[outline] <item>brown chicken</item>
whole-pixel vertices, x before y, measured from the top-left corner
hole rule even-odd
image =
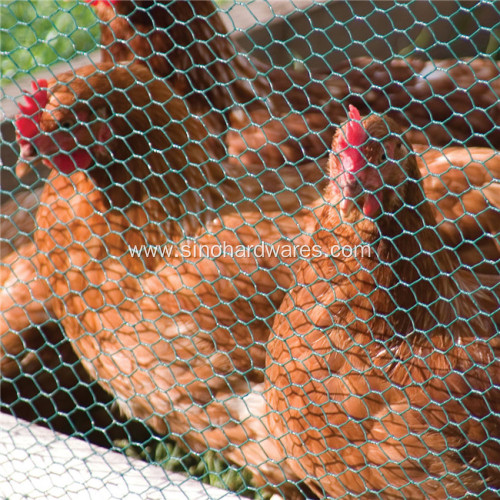
[[[391,109],[390,115],[410,127],[411,142],[431,143],[437,146],[447,146],[452,143],[500,148],[500,132],[496,126],[500,118],[500,72],[497,64],[489,59],[430,61],[408,58],[386,61],[382,64],[366,58],[358,58],[331,68],[336,76],[272,67],[238,51],[235,42],[231,40],[215,4],[210,0],[164,2],[145,0],[92,1],[101,21],[101,52],[104,62],[142,61],[158,76],[169,80],[177,92],[187,97],[193,111],[206,113],[214,109],[223,111],[231,109],[235,103],[248,105],[247,109],[260,108],[265,104],[277,119],[291,112],[308,113],[314,108],[322,110],[323,129],[339,123],[346,117],[342,102],[346,99],[365,110],[385,111]],[[287,137],[285,131],[281,133],[283,142]],[[243,152],[246,144],[240,143]]]
[[[500,462],[500,337],[498,333],[499,308],[498,291],[500,276],[473,275],[466,268],[457,268],[454,254],[444,248],[434,228],[436,221],[430,204],[425,198],[415,157],[401,136],[401,130],[394,121],[373,115],[361,121],[358,111],[352,106],[348,123],[335,135],[329,162],[331,181],[325,195],[326,205],[318,211],[319,224],[310,242],[312,258],[300,264],[296,272],[297,286],[287,295],[274,324],[266,372],[267,386],[266,397],[273,411],[269,414],[268,425],[292,459],[292,468],[322,496],[338,498],[343,495],[370,498],[462,498],[468,495],[484,498],[497,498],[500,480],[496,471]]]
[[[264,105],[252,111],[251,120],[244,109],[235,108],[223,119],[216,113],[206,114],[203,118],[204,125],[215,135],[221,134],[223,141],[206,140],[218,150],[209,149],[209,156],[215,160],[224,159],[225,166],[224,177],[230,177],[234,179],[230,202],[238,203],[238,210],[245,209],[244,198],[258,203],[259,209],[268,214],[273,211],[292,214],[317,201],[324,181],[324,171],[318,163],[311,160],[322,155],[327,138],[333,131],[325,130],[321,113],[315,111],[303,116],[285,117],[283,122],[279,119],[271,117]],[[37,356],[29,356],[24,346],[40,343],[38,330],[29,327],[28,316],[44,317],[46,322],[50,319],[43,304],[35,300],[23,301],[30,310],[28,315],[8,314],[8,321],[0,325],[0,369],[3,376],[10,378],[17,375],[21,366],[27,371],[32,371],[38,365]],[[28,289],[16,280],[16,275],[22,273],[26,281],[35,283],[37,277],[27,280],[26,270],[31,265],[23,259],[23,254],[34,254],[35,248],[31,241],[23,242],[27,247],[5,258],[4,271],[8,276],[8,288],[0,292],[0,298],[5,295],[7,304],[26,296]],[[36,118],[39,105],[43,105],[43,94],[35,89],[34,95],[26,97],[27,101],[21,110],[26,117],[19,117],[25,133],[19,142],[25,162],[31,161],[37,152],[29,140],[37,134]],[[169,80],[176,90],[187,96],[187,100],[196,111],[204,114],[209,108],[199,92],[195,95],[188,91],[185,80],[179,77]],[[26,233],[34,230],[32,213],[18,218],[14,230],[21,226]],[[156,73],[162,75],[162,64],[167,61],[164,57],[156,56],[151,61],[164,61],[153,64]],[[194,177],[188,181],[202,189],[203,180]],[[158,23],[173,21],[170,17],[166,18],[158,10]],[[181,45],[185,31],[173,32]],[[219,86],[219,95],[227,92],[224,86]],[[115,58],[121,60],[125,57],[119,51]],[[241,148],[241,139],[248,142],[245,148]],[[182,18],[184,10],[173,11]],[[16,268],[10,270],[11,262],[16,262]],[[3,226],[6,236],[11,228]],[[47,85],[43,80],[38,86],[42,88]],[[197,75],[193,86],[203,76]],[[58,338],[56,330],[49,337]],[[258,124],[258,135],[252,132]],[[163,37],[152,36],[155,41]],[[143,44],[145,39],[137,37]],[[230,122],[228,131],[226,119]]]
[[[249,203],[238,204],[241,194],[224,169],[224,162],[216,162],[221,146],[164,82],[153,79],[146,67],[134,65],[122,69],[103,64],[97,69],[92,66],[61,75],[49,85],[48,100],[39,121],[40,133],[31,140],[40,154],[58,170],[50,175],[38,210],[35,240],[38,252],[31,261],[50,292],[44,306],[60,323],[90,374],[115,397],[123,412],[143,420],[159,433],[172,433],[195,450],[218,449],[233,463],[258,468],[257,483],[281,484],[290,471],[269,461],[285,458],[260,421],[266,408],[262,394],[265,347],[271,321],[292,278],[289,267],[296,257],[282,253],[314,227],[314,214],[304,209],[292,218],[276,212],[263,213]],[[294,490],[282,489],[290,497]]]

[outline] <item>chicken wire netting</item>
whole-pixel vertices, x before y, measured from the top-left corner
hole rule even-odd
[[[106,498],[271,498],[274,494],[286,498],[497,498],[500,485],[499,322],[500,137],[499,68],[500,8],[496,2],[259,1],[247,2],[94,2],[11,0],[0,4],[2,89],[1,257],[1,393],[0,490],[5,498],[77,498],[99,494]]]

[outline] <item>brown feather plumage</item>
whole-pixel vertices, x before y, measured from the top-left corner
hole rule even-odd
[[[295,459],[291,467],[321,493],[331,497],[380,495],[385,498],[478,496],[494,499],[500,485],[493,468],[500,463],[498,446],[499,422],[500,343],[498,333],[498,296],[499,276],[480,276],[458,267],[453,253],[445,250],[433,226],[436,221],[431,205],[425,200],[416,160],[394,137],[387,139],[387,124],[376,116],[363,121],[371,139],[362,149],[368,163],[375,166],[382,177],[381,203],[382,211],[377,222],[364,216],[355,205],[349,212],[343,202],[342,185],[332,182],[325,195],[327,204],[318,214],[320,221],[310,245],[318,245],[323,253],[297,267],[297,286],[286,296],[273,327],[274,335],[269,344],[267,400],[273,410],[267,423]],[[334,245],[345,247],[368,246],[364,253],[331,255]],[[339,174],[339,160],[332,154],[330,161],[332,178]],[[393,151],[388,161],[378,168],[382,152]],[[392,134],[401,134],[401,130],[387,118]],[[361,204],[369,195],[361,193]],[[338,133],[332,148],[337,149]]]
[[[88,371],[117,400],[123,412],[141,419],[160,433],[172,432],[197,452],[208,448],[220,449],[229,461],[255,469],[257,483],[279,484],[295,477],[286,464],[286,457],[260,421],[266,408],[262,395],[265,346],[272,317],[292,279],[290,265],[296,258],[281,254],[280,247],[299,242],[314,225],[314,214],[305,208],[292,218],[276,211],[263,215],[257,206],[232,207],[233,181],[223,179],[223,163],[214,163],[218,148],[197,118],[188,114],[183,100],[177,98],[166,84],[154,79],[146,68],[132,65],[125,69],[101,65],[62,75],[50,85],[50,99],[40,121],[42,135],[36,144],[49,159],[60,154],[70,135],[76,139],[76,147],[89,148],[95,163],[87,170],[77,170],[69,174],[52,173],[46,184],[37,217],[35,272],[50,290],[45,303],[48,312],[57,318]],[[172,255],[133,256],[129,249],[154,244],[177,252]],[[250,253],[233,255],[226,249],[248,248],[263,242],[278,251],[277,255]],[[105,147],[92,141],[107,126],[114,132]],[[80,118],[71,134],[61,126],[77,114]],[[211,258],[203,255],[222,246],[226,252]],[[293,497],[295,488],[283,486],[283,491]],[[124,88],[129,102],[124,104]]]

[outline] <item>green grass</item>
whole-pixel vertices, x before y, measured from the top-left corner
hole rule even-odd
[[[1,83],[5,84],[21,76],[34,72],[41,67],[48,67],[59,62],[67,61],[78,55],[89,53],[95,49],[99,39],[99,29],[98,20],[92,8],[82,1],[68,0],[0,0],[0,67]]]
[[[191,478],[195,478],[206,484],[233,492],[245,497],[257,500],[269,500],[272,495],[268,492],[264,492],[252,485],[251,473],[243,468],[238,468],[231,466],[218,454],[210,450],[200,454],[189,452],[181,446],[167,438],[161,441],[156,440],[151,444],[144,446],[133,446],[126,440],[115,441],[115,446],[121,449],[129,456],[144,460],[149,463],[161,466],[168,471],[182,473]]]

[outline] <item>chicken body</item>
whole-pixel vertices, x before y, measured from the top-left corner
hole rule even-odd
[[[38,252],[33,242],[24,244],[16,251],[11,253],[2,260],[0,267],[0,300],[2,311],[0,318],[0,370],[3,376],[9,378],[19,373],[23,360],[29,353],[26,347],[32,347],[30,339],[38,337],[37,328],[51,320],[45,305],[46,298],[50,296],[50,291],[45,281],[39,279],[34,261]],[[31,357],[31,364],[39,366],[38,360]],[[57,331],[51,328],[54,337],[58,336]]]
[[[219,449],[231,462],[255,468],[257,483],[280,484],[291,471],[268,461],[285,458],[260,421],[266,408],[262,394],[265,347],[272,318],[292,278],[289,266],[297,257],[282,254],[282,249],[298,243],[314,224],[313,212],[305,209],[292,218],[279,213],[262,214],[258,208],[233,209],[234,185],[214,159],[220,147],[166,84],[154,80],[144,67],[112,68],[106,64],[96,70],[93,66],[60,76],[49,88],[50,97],[40,120],[41,135],[33,140],[40,153],[58,169],[48,179],[37,215],[35,267],[50,289],[47,307],[63,328],[89,373],[115,397],[124,413],[141,419],[160,433],[171,433],[195,450]],[[138,256],[134,252],[149,244],[155,252]]]
[[[500,154],[488,148],[470,148],[452,147],[441,150],[413,144],[416,155],[417,164],[423,179],[423,187],[426,198],[430,201],[437,224],[437,228],[442,241],[456,251],[461,263],[472,267],[481,272],[497,272],[500,254]]]
[[[317,249],[313,258],[299,265],[296,274],[297,286],[286,296],[274,324],[269,347],[266,396],[272,410],[267,423],[291,457],[293,470],[321,495],[372,498],[460,498],[469,495],[485,498],[497,498],[500,482],[496,473],[500,458],[498,439],[500,435],[500,357],[498,275],[475,275],[457,265],[454,255],[444,248],[434,228],[435,216],[423,193],[416,160],[400,137],[401,131],[393,121],[373,116],[361,122],[366,136],[356,143],[350,140],[345,128],[336,134],[330,159],[331,183],[325,195],[327,205],[318,211],[319,224],[309,244]]]

